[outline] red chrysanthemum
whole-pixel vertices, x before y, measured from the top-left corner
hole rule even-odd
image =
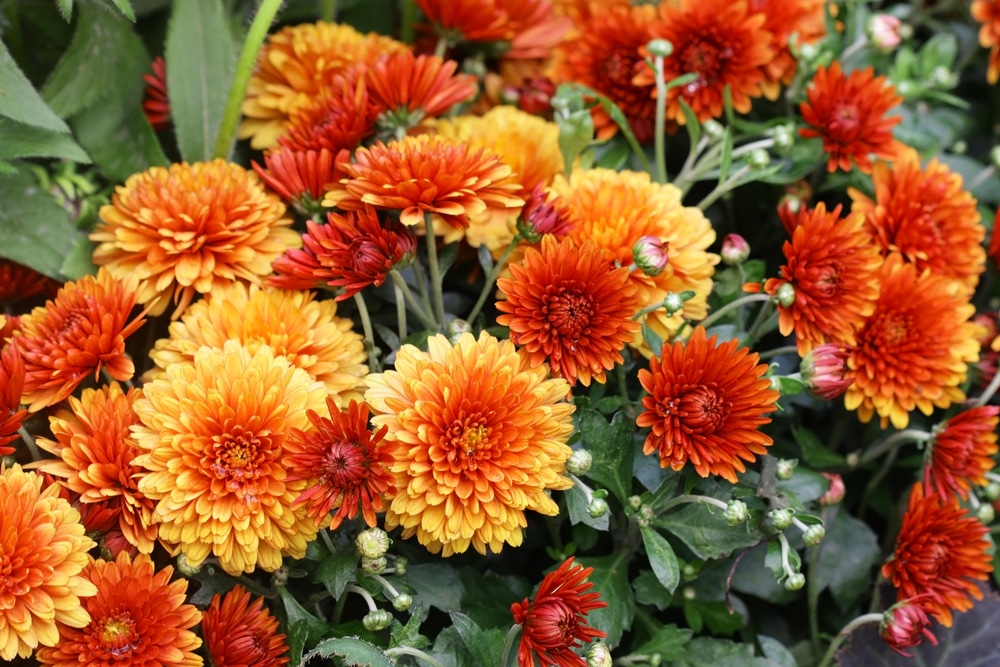
[[[900,116],[885,116],[888,111],[903,101],[883,75],[875,78],[873,67],[853,71],[848,75],[844,75],[839,62],[835,60],[829,68],[820,66],[807,90],[807,100],[800,107],[803,118],[810,127],[800,129],[801,136],[808,138],[821,137],[825,151],[829,154],[827,168],[830,173],[837,170],[850,171],[853,163],[863,172],[870,173],[873,165],[871,155],[890,161],[899,154],[902,145],[893,138],[892,128],[903,120]]]
[[[792,82],[797,68],[797,60],[791,50],[790,43],[793,35],[798,46],[815,42],[825,34],[824,0],[749,0],[749,9],[751,13],[761,12],[765,17],[763,29],[771,33],[775,52],[774,56],[763,68],[766,77],[761,87],[767,99],[776,100],[779,94],[781,85],[787,85]]]
[[[574,649],[595,639],[606,637],[606,633],[588,626],[586,617],[593,610],[606,607],[607,603],[599,600],[600,592],[588,592],[594,585],[586,579],[594,569],[580,565],[571,557],[543,579],[533,600],[526,598],[520,603],[513,603],[511,607],[514,622],[521,625],[521,639],[518,651],[518,667],[534,667],[536,658],[543,665],[554,667],[586,667],[586,661],[576,653]]]
[[[902,650],[920,645],[925,638],[933,645],[937,645],[938,641],[928,628],[930,621],[922,604],[922,599],[916,598],[900,601],[885,611],[880,626],[880,636],[894,651],[906,657],[914,657]]]
[[[60,288],[60,283],[39,273],[31,268],[4,258],[0,258],[0,305],[8,305],[34,297],[52,298]]]
[[[307,221],[307,232],[303,236],[303,248],[288,251],[273,263],[275,274],[269,280],[270,285],[286,289],[310,289],[324,285],[341,288],[345,291],[336,297],[337,301],[345,300],[366,287],[382,285],[392,269],[414,251],[416,240],[407,228],[393,221],[382,223],[374,209],[366,206],[362,211],[349,211],[342,215],[335,213],[328,214],[326,225]]]
[[[925,478],[928,487],[944,499],[956,494],[965,500],[972,484],[983,485],[987,484],[985,473],[993,469],[995,465],[993,457],[998,451],[996,430],[999,421],[1000,406],[977,406],[959,413],[936,428],[931,442],[930,459]]]
[[[660,359],[650,358],[650,369],[641,369],[638,374],[641,385],[650,394],[641,401],[646,409],[636,420],[638,426],[652,428],[644,443],[644,454],[659,453],[661,466],[679,470],[690,461],[700,476],[719,475],[733,483],[737,482],[736,472],[745,472],[744,461],[753,462],[756,454],[764,454],[773,440],[758,429],[771,421],[766,415],[777,409],[776,402],[781,393],[770,388],[770,381],[763,377],[768,368],[767,364],[758,364],[759,357],[733,339],[719,345],[716,336],[706,339],[705,328],[698,326],[687,342],[664,343]]]
[[[637,286],[629,281],[629,268],[615,266],[606,252],[590,241],[578,247],[571,239],[558,240],[547,234],[541,241],[541,249],[527,248],[522,263],[510,265],[511,278],[501,278],[496,284],[505,297],[496,303],[500,313],[496,323],[509,327],[511,340],[529,354],[533,368],[542,365],[548,358],[553,376],[565,378],[572,386],[578,380],[588,387],[593,379],[603,384],[607,371],[624,362],[621,352],[634,338],[641,325],[632,319],[638,308]]]
[[[981,24],[978,35],[980,45],[990,49],[987,77],[989,83],[994,84],[1000,79],[1000,2],[996,0],[974,0],[970,7],[973,18]]]
[[[163,131],[169,128],[171,123],[171,112],[166,80],[165,62],[162,56],[157,56],[151,64],[152,74],[144,74],[143,78],[147,84],[145,95],[142,105],[148,121],[155,131]]]
[[[561,202],[559,196],[540,183],[533,188],[528,196],[517,223],[517,229],[526,240],[532,243],[538,243],[543,235],[551,235],[558,239],[570,234],[574,225],[567,207]]]
[[[376,105],[384,109],[379,121],[380,126],[396,130],[399,136],[425,119],[441,115],[454,105],[469,99],[476,94],[476,78],[468,74],[456,73],[458,63],[453,60],[446,61],[439,57],[426,55],[416,56],[410,51],[382,55],[376,63],[366,70],[366,79],[369,92]]]
[[[904,515],[893,555],[882,567],[882,573],[897,589],[898,601],[921,596],[923,608],[945,627],[952,626],[952,611],[965,611],[973,607],[972,599],[982,599],[983,595],[977,581],[986,581],[993,570],[992,559],[988,551],[992,544],[987,538],[989,529],[965,509],[936,495],[925,495],[921,484],[916,484],[910,495],[908,509]]]
[[[394,494],[394,478],[389,469],[395,461],[388,448],[380,446],[388,430],[385,426],[373,432],[369,427],[369,410],[366,404],[352,400],[346,410],[340,410],[332,400],[327,399],[329,417],[324,417],[311,410],[306,413],[313,427],[307,431],[293,429],[285,446],[288,453],[285,459],[289,481],[309,480],[306,488],[295,501],[295,505],[306,505],[307,513],[320,523],[336,508],[329,529],[337,529],[345,519],[353,519],[360,512],[368,525],[373,528],[377,523],[376,512],[382,511],[386,500]]]
[[[17,348],[9,344],[0,354],[0,457],[14,452],[14,448],[4,446],[18,439],[18,433],[21,423],[27,412],[20,407],[25,375],[25,367]]]
[[[66,283],[54,299],[21,318],[19,333],[11,340],[23,356],[26,372],[22,399],[32,413],[67,398],[87,375],[97,375],[104,368],[112,378],[121,381],[130,380],[134,373],[133,361],[126,355],[124,341],[145,322],[144,313],[128,321],[137,299],[138,282],[134,275],[118,281],[103,267],[96,276],[85,276],[78,281]]]
[[[300,151],[284,146],[280,146],[275,150],[266,152],[264,156],[265,167],[261,167],[256,161],[252,162],[253,169],[265,184],[278,194],[283,200],[305,215],[310,215],[320,210],[322,200],[328,184],[336,182],[343,173],[335,164],[335,155],[326,149]],[[344,162],[350,157],[345,153],[341,157]]]
[[[201,632],[213,667],[281,667],[289,662],[289,648],[285,642],[285,635],[278,633],[279,623],[264,606],[263,597],[252,601],[250,593],[238,584],[222,598],[218,593],[212,599],[208,609],[204,612],[201,623]]]

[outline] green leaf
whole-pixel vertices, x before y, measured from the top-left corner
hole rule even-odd
[[[455,567],[441,563],[423,564],[409,565],[406,574],[400,578],[416,591],[416,595],[421,602],[445,612],[450,612],[460,610],[463,593],[463,587]]]
[[[323,559],[316,571],[315,579],[323,584],[334,599],[339,599],[344,592],[345,586],[357,579],[358,556],[356,552],[350,551],[345,551],[332,554]]]
[[[223,112],[235,68],[236,51],[222,5],[221,0],[175,0],[168,28],[165,53],[167,84],[170,96],[171,113],[179,149],[183,158],[190,162],[211,160]]]
[[[820,545],[818,558],[812,565],[810,575],[818,578],[820,592],[828,587],[839,607],[846,611],[863,595],[871,590],[872,582],[871,569],[881,560],[877,536],[865,523],[849,515],[839,506],[830,509],[834,516],[826,521],[826,537]]]
[[[739,631],[744,625],[744,618],[736,611],[730,612],[725,601],[717,600],[705,600],[697,598],[693,600],[685,600],[684,605],[685,617],[695,621],[691,628],[700,631],[702,625],[706,626],[711,633],[726,635],[732,635]]]
[[[68,22],[71,20],[73,8],[74,0],[56,0],[56,4],[63,19]]]
[[[76,142],[71,135],[17,122],[0,116],[0,159],[12,159],[37,157],[66,159],[81,163],[91,163],[90,157]]]
[[[440,269],[440,274],[442,277],[446,275],[448,271],[455,262],[460,244],[456,242],[447,245],[440,250],[438,257],[438,261]]]
[[[60,268],[60,274],[71,280],[76,280],[86,275],[92,275],[96,274],[97,269],[92,260],[93,251],[95,244],[85,235],[77,232],[70,249],[66,255]]]
[[[661,585],[672,594],[680,581],[680,567],[676,556],[668,541],[654,529],[648,526],[644,526],[640,529],[646,553],[653,571]]]
[[[301,643],[294,642],[289,644],[293,658],[292,663],[297,665],[295,658],[299,655],[306,644],[313,644],[328,634],[330,629],[327,624],[303,608],[291,593],[283,586],[279,586],[278,591],[284,606],[286,621],[285,626],[287,630],[296,629],[294,630],[304,629],[304,633],[299,635]]]
[[[789,480],[777,480],[776,487],[777,491],[792,493],[800,503],[808,503],[819,499],[825,494],[829,487],[829,481],[819,473],[806,468],[797,467]]]
[[[687,645],[687,657],[672,664],[671,667],[774,667],[773,663],[765,658],[755,657],[753,653],[753,646],[749,644],[737,643],[727,640],[703,637],[697,637]]]
[[[591,517],[587,510],[588,506],[588,501],[585,492],[574,484],[574,486],[566,491],[564,495],[571,524],[583,524],[600,531],[608,531],[610,526],[610,518],[611,512],[607,512],[599,518],[595,518]]]
[[[303,657],[299,665],[304,665],[316,657],[330,658],[335,657],[343,658],[346,664],[356,667],[394,667],[396,663],[386,657],[382,650],[376,646],[357,637],[342,637],[321,641],[316,647]]]
[[[720,162],[719,183],[724,182],[728,177],[732,162],[733,142],[733,137],[731,129],[726,127],[723,136],[723,144]]]
[[[661,337],[650,327],[646,323],[646,319],[643,318],[641,328],[643,339],[652,351],[656,354],[662,352],[663,342]]]
[[[593,457],[593,462],[587,477],[606,487],[625,504],[631,492],[633,451],[632,438],[633,425],[623,412],[616,413],[610,424],[602,415],[595,411],[587,409],[578,411],[576,415],[577,430],[581,433],[584,445],[589,449]]]
[[[501,576],[491,571],[480,572],[472,568],[463,568],[460,572],[460,577],[465,593],[462,599],[462,611],[483,628],[508,626],[512,622],[511,605],[515,602],[520,602],[531,594],[531,586],[527,580],[516,576],[506,575]]]
[[[145,170],[153,166],[167,166],[169,162],[155,134],[147,121],[139,103],[142,88],[133,92],[119,91],[114,96],[76,116],[71,122],[78,140],[109,180],[123,182],[131,175]]]
[[[628,565],[627,552],[623,550],[616,554],[595,558],[579,558],[577,562],[594,569],[588,580],[594,584],[593,590],[600,593],[602,601],[606,602],[609,606],[591,611],[587,618],[590,626],[608,633],[604,641],[612,648],[618,645],[625,631],[631,627],[635,610],[635,604],[632,590],[629,584],[627,573]]]
[[[564,168],[566,173],[571,173],[574,162],[590,144],[594,136],[594,125],[590,110],[578,110],[563,116],[557,116],[557,123],[559,127],[558,144],[564,158]]]
[[[811,467],[820,468],[835,467],[845,465],[846,461],[843,457],[829,450],[812,431],[804,427],[792,426],[792,433],[796,443],[800,446],[803,460]]]
[[[40,188],[32,175],[25,171],[0,180],[0,256],[28,266],[45,275],[59,280],[63,279],[60,270],[77,237],[77,231],[67,211],[57,203],[50,193]]]
[[[657,517],[654,522],[658,526],[663,528],[683,542],[698,557],[706,560],[727,556],[735,550],[752,546],[764,537],[761,533],[746,526],[729,527],[722,515],[722,510],[716,508],[710,509],[701,503],[689,503],[678,511]]]
[[[496,667],[504,645],[505,633],[497,628],[482,629],[469,617],[461,613],[456,612],[451,614],[452,622],[477,665],[484,667]]]
[[[759,642],[765,657],[774,663],[774,667],[798,667],[797,661],[790,651],[778,640],[768,636],[762,635],[758,635],[758,642]]]
[[[69,128],[46,104],[30,82],[21,71],[7,49],[6,45],[0,40],[0,115],[21,123],[61,133],[69,133]]]
[[[127,0],[109,0],[127,18],[134,23],[136,18],[130,2]]]
[[[690,141],[690,150],[693,152],[701,137],[702,131],[701,124],[693,110],[682,96],[675,98],[679,101],[685,120],[685,127],[688,133]]]
[[[742,557],[731,582],[732,589],[741,593],[750,594],[777,605],[785,605],[798,597],[798,592],[790,591],[776,581],[775,576],[765,565],[765,558],[769,544],[759,545],[751,549]]]
[[[692,631],[688,629],[682,629],[673,624],[660,628],[653,637],[632,653],[643,655],[649,655],[658,654],[661,660],[674,660],[682,658],[687,654],[686,645],[691,641]]]
[[[669,607],[673,600],[674,596],[662,586],[654,574],[648,570],[643,570],[639,574],[632,582],[632,586],[636,602],[643,604],[649,604],[654,606],[661,611]]]

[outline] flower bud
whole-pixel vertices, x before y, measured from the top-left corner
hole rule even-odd
[[[520,100],[520,92],[518,88],[509,84],[503,87],[499,95],[499,100],[501,104],[506,105],[517,106]]]
[[[682,595],[685,600],[689,600],[694,601],[697,597],[697,591],[692,587],[685,587],[682,592]]]
[[[610,648],[604,642],[595,642],[589,649],[587,653],[587,667],[612,667],[613,661]]]
[[[964,155],[968,150],[968,145],[966,141],[960,139],[955,141],[951,148],[951,153],[958,155]]]
[[[821,524],[815,524],[809,526],[803,534],[803,541],[805,545],[811,547],[819,545],[825,537],[825,527]]]
[[[791,525],[794,515],[794,511],[790,508],[774,509],[770,513],[772,522],[776,529],[782,531],[786,529]]]
[[[568,212],[559,202],[558,196],[554,196],[550,199],[545,187],[540,183],[534,189],[528,197],[516,224],[517,231],[524,239],[533,244],[537,244],[545,234],[552,234],[558,237],[563,237],[569,231],[570,225]]]
[[[668,248],[669,244],[654,236],[644,236],[635,241],[632,251],[634,263],[647,275],[653,277],[660,275],[669,266]]]
[[[401,557],[397,557],[394,561],[394,566],[395,574],[401,576],[405,576],[407,572],[408,564],[407,559]]]
[[[177,556],[176,563],[177,571],[185,577],[192,577],[200,572],[202,568],[201,564],[197,565],[191,565],[187,556],[184,552]]]
[[[977,510],[977,519],[984,524],[989,525],[995,520],[995,510],[991,503],[982,503]]]
[[[780,459],[777,464],[776,476],[780,480],[789,480],[793,476],[798,463],[798,459]]]
[[[776,126],[773,131],[774,145],[776,150],[783,154],[787,153],[795,145],[796,134],[794,126],[790,124],[786,124]]]
[[[789,283],[784,281],[778,288],[775,295],[780,306],[785,308],[789,308],[795,303],[795,288]]]
[[[392,622],[392,614],[385,610],[377,609],[366,614],[362,621],[364,628],[372,632],[377,632],[388,628]]]
[[[283,586],[287,583],[288,577],[288,568],[284,566],[280,567],[272,573],[272,583],[278,587]]]
[[[916,600],[911,598],[899,602],[885,611],[880,626],[880,634],[883,640],[896,652],[906,657],[913,657],[902,649],[919,646],[925,637],[932,645],[937,645],[937,640],[929,630],[930,620],[926,612]]]
[[[646,47],[651,56],[658,57],[668,57],[672,54],[674,49],[673,45],[669,40],[663,39],[654,39],[647,44]]]
[[[362,556],[371,559],[378,558],[384,555],[387,551],[392,541],[384,530],[377,528],[369,528],[359,533],[355,541],[355,546]]]
[[[767,150],[762,148],[757,148],[750,152],[747,157],[747,163],[750,168],[755,170],[764,169],[770,164],[771,158]]]
[[[664,301],[664,306],[669,316],[671,316],[677,312],[681,311],[684,307],[685,300],[680,294],[669,291]]]
[[[610,510],[607,501],[602,498],[595,497],[589,502],[587,509],[588,514],[591,518],[598,519],[605,515]]]
[[[648,526],[656,516],[656,513],[653,507],[647,504],[643,504],[640,508],[638,512],[639,521],[640,525],[644,525]]]
[[[984,489],[984,494],[987,499],[992,502],[997,501],[1000,497],[1000,483],[994,482],[990,482]]]
[[[707,119],[702,125],[702,129],[708,137],[714,141],[720,141],[723,137],[725,133],[725,129],[723,125],[714,119]]]
[[[747,505],[743,501],[737,500],[730,500],[723,514],[728,525],[734,527],[745,523],[749,517],[749,513]]]
[[[633,495],[628,498],[628,505],[634,510],[638,510],[642,505],[642,500],[640,496],[636,495]]]
[[[466,320],[458,318],[455,318],[449,322],[446,328],[449,340],[452,344],[456,344],[465,332],[466,333],[471,332],[472,328]]]
[[[376,558],[370,558],[362,556],[360,564],[362,571],[368,574],[381,574],[387,568],[387,559],[383,556]]]
[[[804,586],[806,581],[805,577],[802,573],[797,572],[789,574],[784,583],[785,590],[794,591],[801,589]]]
[[[685,581],[689,581],[695,579],[700,572],[700,568],[691,563],[685,563],[681,571],[682,577]]]
[[[830,486],[826,493],[819,499],[820,506],[826,506],[838,504],[843,500],[845,493],[845,488],[842,477],[838,474],[834,473],[821,472],[820,474],[827,478],[830,482]]]
[[[590,470],[593,460],[592,454],[587,450],[579,449],[573,451],[566,463],[566,468],[569,473],[579,476],[584,475]]]
[[[867,27],[870,42],[875,49],[886,52],[896,48],[901,42],[900,28],[901,22],[899,18],[885,13],[876,13],[869,19]]]
[[[947,67],[943,66],[939,66],[934,68],[931,74],[931,81],[940,88],[952,88],[957,82],[957,76]]]
[[[808,386],[810,392],[820,398],[827,400],[834,400],[845,392],[853,382],[846,378],[848,350],[844,347],[834,343],[826,343],[811,350],[802,361],[800,365],[800,370],[803,382]]]
[[[413,600],[411,595],[404,593],[399,593],[393,600],[393,607],[398,611],[402,612],[408,610],[412,604]]]
[[[731,233],[724,237],[721,252],[721,257],[723,262],[730,266],[740,265],[747,260],[750,254],[750,247],[746,240],[740,234]]]
[[[552,98],[556,92],[556,86],[553,81],[543,76],[537,76],[525,80],[523,84],[518,90],[518,105],[521,110],[531,114],[551,117],[552,109]]]
[[[905,98],[911,97],[919,91],[919,87],[913,82],[909,80],[903,80],[897,83],[896,86],[897,92]]]
[[[816,59],[820,52],[820,48],[811,43],[806,43],[799,45],[799,51],[801,58],[807,62],[811,62]]]

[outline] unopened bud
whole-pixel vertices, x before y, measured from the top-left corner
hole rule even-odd
[[[790,125],[780,125],[774,128],[773,133],[774,143],[775,149],[782,153],[787,153],[795,144],[796,135],[794,126]]]
[[[640,525],[648,525],[656,518],[656,513],[653,507],[647,504],[643,504],[639,509],[638,514]]]
[[[786,529],[791,525],[794,515],[794,511],[790,508],[774,509],[770,513],[772,522],[776,529],[782,531]]]
[[[452,344],[456,344],[463,334],[471,332],[472,328],[466,320],[458,318],[455,318],[450,321],[447,326],[447,333],[449,340]]]
[[[499,95],[499,100],[501,104],[506,105],[517,106],[520,100],[520,92],[517,87],[508,84],[503,87]]]
[[[413,598],[409,594],[401,593],[393,599],[393,607],[400,612],[408,610],[412,604]]]
[[[791,591],[799,590],[804,586],[806,581],[805,576],[801,573],[796,572],[796,573],[789,574],[784,583],[785,589]]]
[[[677,312],[681,311],[684,307],[685,300],[681,294],[669,292],[664,301],[664,306],[667,312],[671,316]]]
[[[636,241],[632,249],[633,259],[637,267],[650,277],[659,276],[669,265],[668,248],[669,244],[654,236],[643,236]]]
[[[176,560],[176,565],[178,572],[186,577],[191,577],[198,574],[202,568],[201,564],[196,565],[192,565],[185,553],[181,553]]]
[[[840,503],[843,499],[845,494],[845,486],[842,478],[839,474],[833,473],[821,472],[820,474],[827,478],[830,482],[830,486],[826,493],[820,498],[819,502],[821,506],[827,506]]]
[[[951,148],[951,153],[958,155],[964,155],[968,150],[968,143],[964,140],[960,139],[955,141]]]
[[[362,620],[364,628],[372,632],[377,632],[388,628],[392,622],[392,615],[388,611],[378,609],[369,612]]]
[[[875,48],[881,51],[890,51],[896,48],[900,44],[901,40],[900,30],[901,22],[899,18],[885,13],[879,13],[872,16],[868,22],[867,26],[870,42]]]
[[[750,254],[750,247],[745,238],[738,234],[732,233],[724,237],[721,252],[721,257],[723,262],[728,265],[733,266],[740,265],[748,259]]]
[[[654,39],[647,44],[647,49],[651,56],[658,57],[669,57],[674,51],[673,45],[669,40],[663,39]]]
[[[395,574],[401,576],[405,576],[407,572],[408,564],[407,559],[401,557],[397,557],[394,561],[394,566]]]
[[[820,52],[818,47],[811,43],[804,43],[799,46],[799,51],[801,58],[807,62],[810,62],[816,59]]]
[[[628,498],[628,503],[630,507],[634,510],[638,510],[642,505],[642,500],[640,496],[636,495],[633,495]]]
[[[984,524],[989,525],[995,520],[995,510],[991,503],[982,503],[977,510],[977,519]]]
[[[775,296],[780,306],[785,308],[789,308],[795,303],[795,289],[790,283],[784,282],[777,289]]]
[[[853,382],[846,377],[848,354],[848,350],[844,347],[834,343],[827,343],[813,348],[803,359],[800,365],[802,380],[808,387],[812,394],[826,400],[834,400],[844,393]]]
[[[1000,483],[995,482],[991,482],[986,486],[984,488],[984,494],[986,498],[992,502],[1000,499]]]
[[[283,586],[287,583],[288,577],[288,570],[285,566],[280,567],[272,573],[272,583],[278,587]]]
[[[355,540],[355,546],[362,556],[368,558],[373,559],[381,557],[387,552],[392,541],[384,530],[377,528],[370,528],[360,532]]]
[[[770,164],[771,158],[767,150],[762,148],[757,148],[750,152],[747,157],[747,163],[750,168],[757,170],[765,168]]]
[[[592,644],[587,653],[587,667],[612,667],[613,661],[610,648],[602,642],[597,642]]]
[[[952,88],[957,82],[957,76],[948,68],[944,66],[937,66],[932,72],[931,77],[931,81],[939,87],[944,88]]]
[[[590,470],[593,460],[593,455],[587,450],[579,449],[573,451],[566,463],[566,468],[569,473],[579,476],[584,475]]]
[[[692,587],[685,587],[682,592],[683,599],[694,601],[697,597],[697,591]]]
[[[610,510],[607,501],[602,498],[595,497],[589,502],[587,509],[588,514],[591,518],[598,519],[605,515]]]
[[[749,513],[747,505],[743,501],[737,500],[731,500],[727,505],[723,515],[728,525],[734,527],[745,523],[749,517]]]
[[[905,98],[907,98],[913,95],[919,91],[919,87],[913,82],[909,80],[901,80],[896,86],[897,92]]]
[[[803,541],[805,545],[811,547],[819,545],[825,537],[825,527],[821,524],[815,524],[809,526],[803,534]]]
[[[370,558],[362,556],[360,564],[362,571],[368,574],[380,574],[385,571],[387,564],[387,560],[384,556],[376,558]]]
[[[690,563],[685,563],[681,571],[682,577],[685,581],[690,581],[697,577],[701,569]]]
[[[702,124],[702,128],[706,135],[707,136],[714,141],[719,141],[724,137],[725,129],[723,125],[714,119],[708,119]]]
[[[894,650],[908,657],[911,656],[902,650],[920,645],[925,638],[933,644],[937,644],[937,640],[929,629],[931,622],[926,612],[916,597],[900,601],[885,611],[880,626],[880,634],[883,640]]]
[[[780,459],[777,464],[776,476],[780,480],[789,480],[793,476],[798,463],[798,459]]]

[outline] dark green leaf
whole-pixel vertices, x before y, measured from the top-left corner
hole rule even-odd
[[[672,664],[671,667],[774,667],[774,663],[764,658],[753,656],[753,645],[732,642],[727,640],[702,637],[698,637],[691,641],[687,648],[687,657]]]
[[[498,665],[505,638],[505,633],[497,628],[482,629],[466,615],[456,612],[451,614],[451,620],[477,665],[484,667],[494,667]]]
[[[611,513],[607,512],[599,518],[592,518],[587,511],[588,501],[585,493],[575,484],[572,488],[567,490],[564,496],[567,506],[571,523],[576,524],[582,523],[600,531],[605,531],[609,530]]]
[[[462,599],[462,611],[483,628],[508,626],[512,622],[511,603],[523,601],[531,592],[531,585],[524,579],[511,575],[500,576],[490,571],[482,573],[470,568],[463,568],[460,572],[460,577],[465,593]]]
[[[794,378],[783,376],[776,376],[779,384],[779,390],[783,396],[789,396],[796,395],[803,392],[806,387],[805,383],[800,380]]]
[[[60,133],[68,133],[70,128],[49,108],[13,59],[4,43],[0,40],[0,115],[18,122]]]
[[[91,163],[90,159],[86,152],[78,145],[71,135],[17,122],[0,116],[0,159],[12,159],[38,157],[66,159],[81,163]]]
[[[790,651],[779,641],[771,637],[763,635],[758,635],[758,642],[759,642],[765,657],[769,659],[775,665],[772,667],[798,667],[797,661]]]
[[[782,556],[782,543],[778,540],[774,540],[767,543],[767,548],[764,563],[765,567],[769,569],[776,581],[783,582],[787,577],[784,567]],[[801,559],[797,551],[789,547],[787,550],[787,558],[789,566],[795,571],[799,570],[801,566]]]
[[[422,649],[430,645],[430,639],[419,632],[421,626],[428,616],[429,608],[425,604],[415,603],[409,609],[410,617],[405,626],[394,618],[391,627],[390,646],[398,646],[403,645],[415,648]]]
[[[170,96],[171,114],[181,155],[189,162],[206,161],[213,157],[214,146],[235,67],[236,52],[222,5],[221,0],[175,0],[168,29],[165,53],[167,84]]]
[[[394,667],[395,663],[385,656],[382,650],[378,647],[357,637],[342,637],[322,641],[311,651],[302,658],[300,665],[304,665],[316,657],[336,657],[343,658],[346,664],[356,667]]]
[[[799,502],[806,503],[817,500],[825,494],[829,487],[829,481],[819,473],[806,468],[797,467],[789,480],[777,480],[776,489],[780,492],[793,493]]]
[[[587,476],[608,489],[624,503],[631,493],[633,449],[632,438],[633,425],[621,411],[615,415],[610,423],[598,412],[588,409],[579,411],[575,415],[578,429],[582,436],[584,444],[590,451],[593,457],[593,464]]]
[[[776,581],[775,576],[765,565],[765,558],[768,548],[768,544],[761,544],[751,549],[740,561],[732,580],[732,589],[741,593],[753,595],[772,603],[782,605],[786,604],[798,597],[798,592],[790,591]]]
[[[127,0],[110,0],[110,1],[126,18],[135,23],[136,18],[130,2]]]
[[[305,644],[313,644],[328,634],[330,630],[329,626],[324,622],[303,608],[291,593],[283,586],[279,586],[278,591],[284,606],[286,621],[286,629],[305,628],[304,644],[298,648],[300,652]]]
[[[459,243],[455,242],[447,245],[439,252],[438,256],[440,271],[440,275],[443,277],[448,271],[454,263],[459,249]]]
[[[209,606],[213,597],[217,594],[223,595],[240,583],[238,580],[221,570],[218,566],[209,563],[202,566],[201,570],[186,578],[200,583],[195,591],[193,586],[188,596],[188,602],[203,608]],[[251,590],[254,595],[259,594],[259,591]]]
[[[682,95],[676,98],[679,102],[685,119],[685,127],[688,133],[692,152],[699,141],[702,133],[701,124],[694,112]]]
[[[627,143],[615,137],[609,143],[606,149],[601,153],[596,166],[617,171],[624,168],[632,152],[631,149]]]
[[[662,586],[654,574],[648,570],[644,570],[633,580],[632,585],[636,602],[643,604],[651,604],[661,611],[669,607],[673,600],[674,596]]]
[[[653,637],[632,653],[636,654],[649,655],[658,654],[661,660],[674,660],[682,658],[687,654],[686,645],[691,641],[692,631],[688,629],[682,629],[673,624],[660,628]]]
[[[339,599],[344,592],[345,586],[357,579],[357,572],[358,554],[353,551],[345,551],[332,554],[324,558],[317,569],[315,579],[323,584],[334,599]]]
[[[408,565],[406,574],[402,578],[405,583],[414,589],[419,600],[429,606],[433,606],[445,612],[458,611],[461,607],[461,602],[463,594],[463,587],[457,572],[454,567],[441,563]]]
[[[644,526],[640,528],[646,554],[649,559],[652,569],[658,580],[665,589],[672,593],[680,582],[680,567],[675,553],[667,540],[654,529],[648,526]]]
[[[50,193],[40,188],[32,175],[27,170],[0,180],[0,256],[28,266],[52,278],[63,279],[60,270],[77,237],[77,231],[67,211],[57,203]]]
[[[627,552],[622,551],[616,554],[595,558],[579,558],[577,562],[594,569],[589,578],[594,585],[593,590],[601,594],[601,599],[609,606],[589,612],[588,624],[607,633],[606,643],[612,648],[618,645],[624,632],[631,627],[635,610],[634,598],[627,576],[628,563]]]
[[[73,243],[60,268],[60,273],[68,279],[75,280],[85,275],[95,275],[97,270],[92,261],[92,256],[94,244],[85,234],[77,233],[74,239]]]
[[[643,317],[641,332],[645,342],[654,353],[658,353],[662,350],[663,344],[662,338],[650,327],[646,323]]]
[[[809,465],[816,468],[823,468],[841,466],[846,463],[843,457],[827,449],[816,435],[807,428],[792,426],[792,433],[795,440],[800,447],[803,460]]]
[[[879,562],[880,553],[876,534],[863,522],[849,515],[839,506],[831,510],[833,517],[827,521],[825,540],[820,544],[817,562],[812,565],[810,576],[818,577],[821,591],[828,586],[839,607],[846,611],[863,595],[872,589],[871,569]]]
[[[655,520],[655,524],[665,529],[686,544],[697,557],[704,559],[712,559],[727,556],[735,550],[752,546],[762,539],[763,535],[747,526],[729,527],[722,515],[722,510],[708,507],[700,503],[689,503],[678,511],[661,516]]]
[[[129,93],[121,93],[121,98],[113,97],[81,113],[71,121],[77,138],[103,172],[110,180],[122,182],[131,175],[145,170],[153,166],[165,166],[169,164],[156,136],[147,121],[140,105],[141,87]]]
[[[732,635],[740,630],[744,624],[744,618],[735,611],[731,614],[725,601],[717,600],[703,600],[697,599],[684,601],[684,615],[696,619],[698,624],[704,624],[710,632],[723,635]]]
[[[435,639],[433,649],[430,653],[443,667],[477,667],[458,632],[454,626],[448,626],[439,632]]]

